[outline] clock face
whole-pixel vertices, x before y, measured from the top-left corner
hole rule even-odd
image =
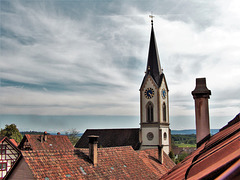
[[[145,91],[145,96],[147,99],[151,99],[154,95],[154,90],[151,88],[147,88]]]
[[[162,98],[165,99],[166,98],[166,94],[167,94],[165,89],[162,89],[161,94],[162,94]]]
[[[149,141],[153,140],[154,136],[152,132],[148,132],[147,134],[147,138]]]

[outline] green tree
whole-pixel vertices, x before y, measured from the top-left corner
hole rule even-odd
[[[171,150],[169,153],[169,157],[171,158],[174,163],[175,160],[175,156],[173,152]]]
[[[183,153],[179,155],[179,158],[180,162],[185,159],[188,155],[187,153]]]
[[[175,164],[177,164],[185,159],[188,155],[188,154],[184,152],[184,153],[178,155],[178,156],[175,160]]]
[[[71,129],[65,132],[65,133],[68,137],[72,144],[75,145],[79,139],[78,135],[79,133],[75,128],[73,129]]]
[[[5,125],[5,129],[1,129],[0,134],[2,136],[6,136],[10,139],[14,139],[17,143],[20,143],[22,139],[22,136],[15,124],[10,124],[12,125]]]

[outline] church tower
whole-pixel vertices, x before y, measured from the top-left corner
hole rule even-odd
[[[140,141],[142,142],[141,149],[154,148],[159,145],[163,145],[163,149],[165,153],[169,154],[171,143],[171,139],[169,125],[169,92],[165,76],[161,68],[154,31],[153,24],[153,20],[151,20],[151,32],[149,50],[146,71],[140,89]]]

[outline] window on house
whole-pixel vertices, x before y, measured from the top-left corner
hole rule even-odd
[[[7,163],[2,163],[1,161],[0,166],[0,170],[3,170],[1,171],[6,170],[7,166]]]
[[[153,122],[153,103],[152,102],[148,102],[147,107],[147,122]]]
[[[163,121],[166,122],[166,105],[164,101],[163,103],[163,107],[162,105],[163,113]]]
[[[0,154],[6,154],[6,145],[5,144],[1,144],[0,147]]]

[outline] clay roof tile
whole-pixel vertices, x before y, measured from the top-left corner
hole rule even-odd
[[[173,169],[163,176],[162,175],[161,179],[176,179],[174,178],[183,179],[214,179],[221,176],[221,174],[227,174],[228,168],[232,166],[239,160],[240,156],[239,150],[239,146],[240,126],[239,115],[237,115],[231,122],[208,140],[208,141],[203,144],[196,150],[192,154],[188,156],[180,163],[176,165]],[[238,120],[235,119],[238,118]]]

